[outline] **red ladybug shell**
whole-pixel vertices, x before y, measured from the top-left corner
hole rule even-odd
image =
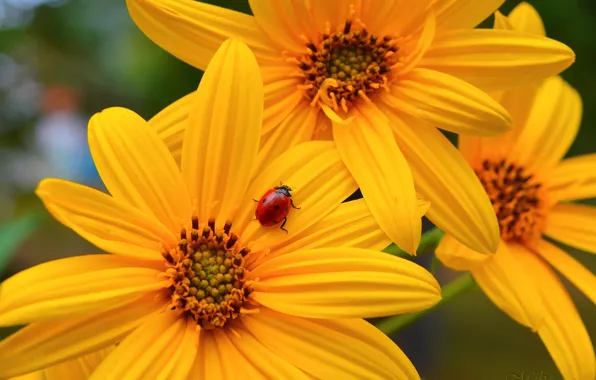
[[[291,189],[287,186],[283,185],[281,186],[277,186],[267,191],[259,200],[255,213],[256,218],[262,226],[273,226],[278,224],[285,220],[289,212],[289,209],[291,205]]]

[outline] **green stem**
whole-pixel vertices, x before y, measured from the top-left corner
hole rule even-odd
[[[422,235],[420,243],[417,250],[418,254],[423,254],[435,248],[438,244],[444,233],[443,231],[435,227],[434,227]],[[403,257],[411,257],[408,253],[402,250],[396,245],[394,243],[389,246],[382,251],[396,256]]]
[[[431,311],[455,298],[457,296],[474,287],[475,282],[471,274],[467,273],[445,285],[442,289],[442,299],[435,305],[427,309],[418,312],[389,317],[377,324],[377,328],[378,328],[387,335],[392,335],[427,314]]]

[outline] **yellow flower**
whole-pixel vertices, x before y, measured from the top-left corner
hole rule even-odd
[[[254,179],[250,178],[258,153],[263,104],[262,82],[256,60],[245,44],[228,40],[214,56],[195,95],[183,142],[180,170],[161,138],[135,112],[113,107],[93,116],[89,126],[90,148],[100,174],[111,196],[74,183],[52,179],[42,181],[36,191],[54,217],[109,254],[81,256],[45,263],[12,276],[0,286],[0,326],[32,323],[0,344],[0,378],[29,372],[121,342],[94,372],[92,379],[206,378],[373,378],[418,379],[418,374],[402,351],[363,318],[407,312],[428,307],[440,300],[440,287],[431,274],[416,264],[377,251],[390,243],[377,226],[363,200],[340,204],[358,187],[329,141],[308,142],[271,161]],[[255,204],[252,200],[281,181],[294,188],[294,202],[302,208],[290,211],[285,232],[276,227],[263,227],[254,221]],[[426,206],[419,204],[419,218]]]
[[[518,322],[537,331],[565,379],[587,380],[596,378],[596,363],[593,347],[585,327],[571,299],[563,285],[547,263],[555,268],[582,291],[592,302],[596,302],[596,276],[558,247],[541,237],[545,235],[568,245],[595,253],[596,208],[568,202],[576,199],[596,197],[596,155],[592,154],[561,160],[573,141],[580,126],[582,109],[581,99],[575,90],[559,77],[553,77],[537,85],[507,91],[498,95],[502,103],[512,113],[514,130],[500,137],[460,137],[459,148],[476,172],[491,199],[500,224],[501,244],[496,254],[491,257],[477,253],[463,246],[450,236],[444,238],[437,249],[437,254],[444,264],[456,270],[469,270],[488,297],[500,308]],[[528,3],[522,3],[507,17],[496,14],[496,26],[544,35],[544,27],[538,14]]]
[[[95,369],[107,356],[112,351],[113,347],[108,347],[92,353],[51,366],[51,367],[19,376],[10,378],[9,380],[88,380]],[[21,338],[29,339],[32,337],[22,336]]]
[[[563,44],[541,37],[502,30],[472,29],[497,9],[505,0],[365,0],[285,1],[249,0],[254,17],[192,0],[127,0],[131,17],[149,38],[179,58],[202,70],[222,40],[229,37],[239,38],[248,44],[257,56],[264,80],[265,108],[259,168],[297,143],[315,138],[334,140],[343,161],[355,178],[375,218],[385,233],[402,249],[414,254],[420,239],[421,222],[416,213],[414,182],[418,191],[431,205],[427,216],[437,225],[471,248],[483,252],[494,252],[498,244],[498,225],[482,187],[460,154],[435,127],[458,133],[493,135],[510,129],[509,114],[480,88],[495,90],[557,74],[574,61],[573,52]],[[151,122],[171,144],[174,151],[182,132],[187,100],[182,100],[167,112],[168,116]]]

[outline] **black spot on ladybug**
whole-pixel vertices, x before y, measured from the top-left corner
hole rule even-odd
[[[279,205],[274,205],[274,209],[277,210],[279,210],[280,206],[279,208]]]
[[[273,221],[274,224],[278,224],[280,222],[276,220]]]
[[[262,204],[265,204],[267,200],[267,198],[263,198],[265,199],[262,199]]]

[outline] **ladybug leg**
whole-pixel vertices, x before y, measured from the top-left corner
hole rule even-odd
[[[253,199],[253,201],[258,203],[259,201],[255,199]]]
[[[286,232],[287,234],[288,232],[288,230],[284,228],[285,225],[287,221],[287,217],[285,218],[284,219],[280,227],[280,229]]]
[[[295,209],[301,209],[301,207],[296,207],[294,204],[292,199],[290,199],[291,206]]]

